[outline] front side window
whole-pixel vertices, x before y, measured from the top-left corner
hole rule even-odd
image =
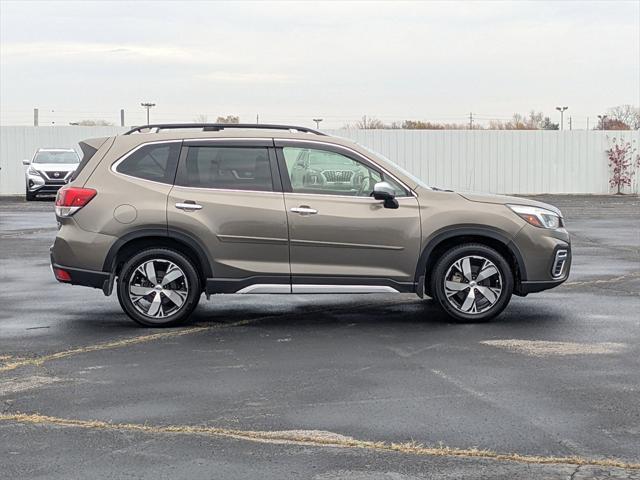
[[[190,146],[186,157],[180,166],[176,181],[177,185],[192,187],[237,190],[266,191],[273,191],[273,183],[267,147],[228,147],[206,146]]]
[[[72,151],[38,151],[33,160],[33,163],[48,164],[75,164],[79,163],[79,158],[76,152]]]
[[[376,183],[383,181],[390,183],[396,191],[396,196],[406,196],[406,190],[392,179],[380,172],[362,163],[340,154],[330,151],[304,148],[284,147],[283,153],[293,193],[312,193],[366,197],[370,196]]]
[[[158,182],[172,184],[174,179],[181,145],[181,141],[167,144],[152,144],[143,146],[131,154],[117,166],[116,171],[120,173],[142,179]]]

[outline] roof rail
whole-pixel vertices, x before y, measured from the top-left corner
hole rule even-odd
[[[226,129],[256,129],[279,130],[286,130],[325,136],[327,135],[315,129],[299,126],[272,124],[243,124],[199,123],[184,123],[180,124],[154,124],[135,127],[123,134],[128,135],[134,133],[142,133],[141,130],[150,130],[150,133],[156,133],[162,130],[188,128],[202,128],[202,131],[220,131]]]

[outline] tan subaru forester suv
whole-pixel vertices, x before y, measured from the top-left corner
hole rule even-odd
[[[554,287],[567,280],[571,259],[570,241],[560,210],[550,205],[520,198],[449,191],[430,187],[382,156],[358,144],[306,128],[282,125],[169,124],[140,127],[119,136],[82,141],[83,158],[69,184],[58,192],[55,209],[60,229],[51,250],[52,269],[59,282],[100,288],[108,296],[115,286],[121,307],[134,321],[147,326],[168,326],[187,320],[204,292],[207,298],[212,294],[290,293],[297,294],[413,293],[434,298],[453,320],[482,321],[495,317],[506,307],[513,293],[522,296]]]

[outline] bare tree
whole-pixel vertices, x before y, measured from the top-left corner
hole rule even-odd
[[[216,123],[227,124],[239,124],[240,120],[239,116],[229,115],[225,116],[218,116],[216,120]]]
[[[490,120],[489,125],[489,129],[496,130],[538,130],[542,129],[547,130],[558,130],[558,124],[554,124],[549,117],[545,117],[542,112],[536,112],[535,110],[531,110],[528,115],[523,115],[518,113],[514,113],[511,120],[506,121],[498,120]]]
[[[111,122],[102,119],[99,119],[95,120],[82,120],[75,122],[70,122],[70,125],[87,126],[111,126],[115,125]]]
[[[198,114],[193,118],[194,123],[208,123],[208,116],[205,114]]]
[[[640,108],[627,104],[613,107],[608,110],[607,115],[608,118],[606,124],[608,128],[609,122],[616,121],[626,125],[631,129],[637,130],[640,129]],[[615,122],[615,125],[620,126],[620,123]],[[623,129],[622,127],[617,129]]]
[[[367,117],[366,115],[362,117],[362,120],[355,122],[355,128],[362,129],[385,129],[389,128],[384,122],[374,117]]]

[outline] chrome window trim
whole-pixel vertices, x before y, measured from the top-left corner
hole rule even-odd
[[[338,195],[323,193],[306,193],[286,192],[282,192],[286,195],[296,196],[300,195],[305,196],[329,196],[337,198],[345,198],[362,200],[369,201],[373,203],[380,203],[380,200],[376,200],[370,196],[343,195]],[[394,197],[399,201],[407,199],[413,199],[416,197],[410,196],[404,197]]]
[[[111,165],[110,170],[115,174],[124,177],[134,179],[140,181],[149,182],[154,184],[167,186],[171,187],[175,184],[171,183],[167,183],[150,180],[125,174],[116,170],[121,163],[138,150],[146,146],[156,144],[183,143],[182,139],[176,140],[161,140],[153,141],[142,143],[137,146],[128,152],[118,159]]]
[[[224,142],[235,141],[269,141],[269,140],[273,141],[273,137],[222,137],[210,138],[204,137],[202,138],[186,138],[180,141],[189,142],[199,141],[207,142],[226,141]],[[255,147],[258,148],[268,148],[266,147]]]
[[[284,192],[277,191],[238,190],[209,188],[203,187],[188,187],[145,179],[122,173],[117,171],[117,167],[125,160],[139,149],[149,145],[166,144],[191,141],[205,141],[209,142],[224,141],[253,141],[260,140],[285,141],[304,143],[310,143],[342,149],[355,155],[361,159],[370,166],[379,169],[396,181],[411,194],[406,197],[395,197],[399,200],[412,197],[417,198],[417,193],[385,168],[369,158],[353,149],[343,145],[334,143],[315,140],[285,138],[273,137],[221,137],[219,138],[190,138],[167,140],[157,140],[141,143],[118,159],[111,165],[110,169],[113,173],[123,177],[130,178],[159,185],[167,185],[175,187],[188,188],[192,188],[205,190],[246,192],[280,194]],[[297,195],[328,195],[336,197],[357,198],[369,198],[367,197],[362,197],[335,195],[323,193],[313,194],[297,193]]]
[[[201,190],[218,192],[247,193],[271,194],[282,195],[283,193],[282,191],[278,191],[252,190],[228,189],[215,188],[209,187],[195,187],[180,185],[176,185],[175,183],[172,185],[174,189]],[[167,183],[162,185],[168,185]]]
[[[412,196],[417,198],[417,194],[412,189],[399,179],[392,173],[371,159],[359,152],[349,147],[339,144],[323,141],[302,139],[280,138],[274,137],[274,141],[309,143],[328,146],[347,151],[362,159],[371,167],[379,169],[392,178],[408,191],[411,194],[407,197],[395,197],[398,199]],[[323,194],[327,196],[332,194]]]

